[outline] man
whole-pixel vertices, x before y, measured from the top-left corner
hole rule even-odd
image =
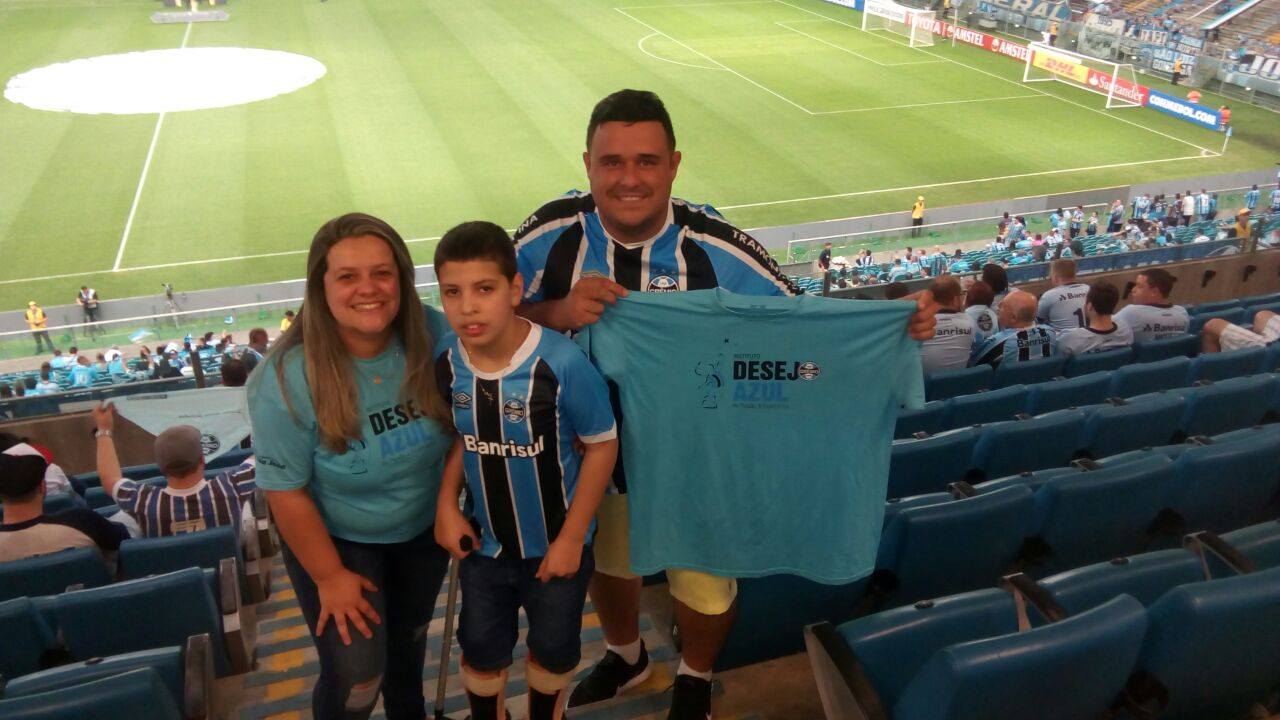
[[[1115,286],[1104,281],[1096,284],[1088,290],[1084,309],[1088,324],[1082,327],[1066,330],[1058,336],[1058,348],[1061,353],[1067,356],[1106,351],[1131,346],[1133,341],[1132,331],[1128,326],[1114,322],[1112,315],[1119,300],[1119,292]]]
[[[25,319],[31,331],[36,343],[36,354],[40,354],[45,351],[45,344],[50,352],[55,350],[47,329],[47,317],[42,308],[33,300],[28,302],[28,307],[25,313]]]
[[[831,267],[832,247],[832,243],[825,242],[817,260],[817,268],[820,273],[825,273],[829,271]]]
[[[280,327],[281,334],[282,333],[290,328],[295,318],[295,312],[292,310],[286,310],[281,320]]]
[[[998,368],[1003,362],[1015,363],[1033,359],[1050,357],[1056,353],[1055,333],[1052,328],[1036,324],[1036,298],[1028,292],[1017,291],[1009,293],[1000,304],[998,315],[999,326],[1003,329],[986,340],[975,340],[969,365],[974,366],[985,364]]]
[[[1171,85],[1178,85],[1183,72],[1183,64],[1182,59],[1179,57],[1174,60],[1171,76]]]
[[[918,196],[911,209],[912,227],[911,237],[919,237],[922,232],[923,216],[925,204],[923,196]]]
[[[1202,189],[1195,197],[1195,210],[1198,220],[1204,220],[1212,219],[1209,217],[1210,207],[1210,196],[1206,189]]]
[[[91,324],[97,322],[97,313],[99,306],[99,298],[95,290],[86,286],[82,286],[77,296],[76,301],[82,308],[85,323],[90,324],[89,331],[94,332],[94,326]]]
[[[1271,205],[1270,212],[1274,213],[1276,212],[1280,212],[1280,185],[1279,185],[1270,192],[1270,203]]]
[[[1274,312],[1265,310],[1255,313],[1252,328],[1246,328],[1228,322],[1220,318],[1213,318],[1207,322],[1202,330],[1202,352],[1212,352],[1229,351],[1257,347],[1265,347],[1280,340],[1280,316]]]
[[[920,350],[923,370],[927,373],[966,367],[976,334],[975,321],[963,310],[963,294],[959,280],[949,275],[934,280],[929,288],[939,307],[934,337],[924,342]]]
[[[1181,200],[1181,217],[1180,226],[1188,226],[1192,222],[1192,218],[1195,212],[1195,200],[1193,195],[1189,189]]]
[[[238,357],[244,363],[246,374],[252,373],[255,367],[261,362],[267,351],[269,342],[269,338],[266,330],[260,327],[251,329],[249,335],[249,344],[241,350]]]
[[[896,282],[910,277],[911,273],[910,269],[904,265],[901,258],[894,258],[893,263],[888,272],[887,276],[888,282]]]
[[[516,230],[517,265],[527,287],[519,314],[558,331],[577,330],[598,320],[607,307],[632,291],[659,292],[722,288],[744,295],[795,295],[799,292],[758,242],[726,222],[714,209],[670,197],[681,158],[670,118],[660,100],[651,92],[622,90],[602,100],[592,112],[583,159],[591,193],[572,192],[540,208]],[[639,598],[642,579],[630,573],[626,496],[622,493],[607,496],[599,511],[596,550],[597,571],[591,582],[590,595],[600,617],[608,652],[571,694],[570,708],[604,700],[644,681],[652,670],[639,635]],[[668,718],[704,720],[711,715],[711,669],[733,622],[736,581],[689,570],[671,569],[667,575],[684,646]],[[908,325],[912,337],[922,340],[932,337],[937,306],[926,291],[916,300],[920,309]],[[614,479],[624,481],[620,462]]]
[[[1137,219],[1147,219],[1149,210],[1153,201],[1148,193],[1144,193],[1134,199],[1132,218]]]
[[[1131,328],[1135,343],[1164,339],[1187,333],[1190,323],[1186,309],[1168,302],[1175,280],[1171,274],[1159,267],[1142,270],[1137,276],[1130,294],[1131,303],[1116,313],[1114,320]]]
[[[60,392],[60,387],[53,379],[53,371],[50,362],[44,362],[40,369],[40,376],[36,386],[34,395],[45,395]]]
[[[1259,186],[1255,183],[1250,190],[1245,193],[1244,200],[1245,209],[1252,212],[1257,206],[1260,196]]]
[[[1074,240],[1080,235],[1085,218],[1084,210],[1082,205],[1078,205],[1072,212],[1069,224],[1069,239]]]
[[[1219,130],[1225,132],[1230,128],[1231,116],[1231,110],[1228,105],[1224,105],[1219,108],[1220,121]]]
[[[95,428],[97,468],[103,489],[123,511],[136,519],[143,537],[164,537],[228,525],[237,528],[238,535],[255,527],[250,505],[256,488],[254,464],[247,462],[228,472],[206,479],[200,431],[191,425],[180,425],[166,429],[157,436],[154,445],[155,460],[166,481],[164,487],[123,478],[113,441],[114,405],[103,403],[91,410]]]
[[[1056,332],[1085,327],[1086,323],[1085,314],[1086,297],[1090,289],[1088,285],[1076,281],[1077,266],[1073,259],[1059,259],[1052,262],[1050,268],[1051,288],[1043,293],[1039,301],[1036,314],[1038,322],[1051,326]]]
[[[1121,230],[1124,211],[1124,207],[1119,199],[1115,199],[1112,204],[1110,210],[1109,222],[1107,232],[1112,234]]]
[[[44,479],[48,463],[39,454],[19,455],[0,454],[0,501],[3,505],[3,522],[0,526],[0,562],[17,560],[77,547],[97,547],[107,561],[129,534],[123,526],[110,522],[95,511],[85,508],[73,508],[46,517],[43,510],[46,487]]]

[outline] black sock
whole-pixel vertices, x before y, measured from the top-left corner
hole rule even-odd
[[[554,720],[557,703],[564,691],[561,691],[551,695],[540,692],[530,687],[528,692],[529,712],[529,720]]]
[[[471,720],[499,720],[498,696],[480,696],[468,691],[467,694],[471,711]]]

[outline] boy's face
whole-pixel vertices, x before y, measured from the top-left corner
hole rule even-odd
[[[515,316],[515,309],[520,303],[523,291],[522,277],[518,274],[511,281],[505,277],[497,263],[489,260],[449,261],[436,269],[440,287],[442,306],[450,325],[468,348],[485,347],[502,338]]]

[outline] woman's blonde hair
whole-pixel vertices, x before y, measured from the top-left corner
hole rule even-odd
[[[301,346],[305,364],[305,371],[320,437],[324,446],[334,453],[345,453],[350,441],[362,439],[357,392],[352,359],[341,339],[325,295],[324,277],[328,269],[326,256],[333,246],[345,239],[367,236],[383,239],[392,251],[399,279],[399,311],[390,325],[404,347],[406,372],[400,391],[400,401],[413,401],[419,411],[448,428],[452,427],[451,411],[440,394],[434,378],[433,348],[434,340],[427,329],[424,310],[416,293],[414,268],[408,249],[400,235],[386,222],[364,213],[349,213],[326,222],[316,233],[309,250],[303,305],[293,322],[271,349],[268,357],[274,357],[277,380],[290,411],[294,412],[284,381],[285,356],[293,347]]]

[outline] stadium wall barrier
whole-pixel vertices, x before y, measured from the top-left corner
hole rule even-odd
[[[0,423],[0,431],[13,433],[19,437],[26,437],[49,448],[66,473],[75,474],[94,471],[96,467],[96,447],[92,439],[94,424],[86,406],[97,402],[80,397],[78,401],[67,400],[48,404],[49,414],[26,417]],[[154,436],[123,417],[116,416],[113,436],[122,467],[154,463]],[[156,381],[151,383],[140,383],[131,387],[153,386],[170,381]],[[52,400],[55,396],[44,398],[32,398],[32,400]],[[65,393],[66,396],[81,396],[83,393]]]

